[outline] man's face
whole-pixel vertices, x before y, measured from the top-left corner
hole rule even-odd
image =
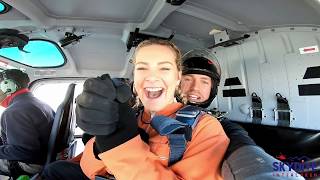
[[[194,103],[200,103],[205,101],[208,100],[210,95],[212,84],[211,78],[209,76],[198,74],[188,74],[182,76],[181,85],[181,87],[182,95],[187,98],[189,102]]]

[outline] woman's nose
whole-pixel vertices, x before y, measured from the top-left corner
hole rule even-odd
[[[159,76],[155,70],[150,70],[149,72],[144,75],[146,75],[145,80],[151,81],[155,81],[159,80]]]

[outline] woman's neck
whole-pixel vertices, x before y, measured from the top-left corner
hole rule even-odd
[[[156,112],[150,112],[151,118],[153,118],[155,116]]]

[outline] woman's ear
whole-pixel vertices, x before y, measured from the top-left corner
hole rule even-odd
[[[180,71],[179,70],[178,77],[177,86],[179,86],[181,81],[182,76],[182,72]]]
[[[132,83],[132,87],[130,88],[132,88],[132,92],[134,96],[138,96],[134,83]]]

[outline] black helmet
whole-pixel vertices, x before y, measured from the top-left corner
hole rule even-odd
[[[217,87],[219,84],[221,76],[221,71],[219,63],[217,62],[217,58],[211,53],[207,50],[204,50],[197,49],[190,51],[183,56],[182,59],[182,66],[183,68],[182,73],[183,75],[190,74],[200,74],[210,76],[212,81],[212,85],[210,94],[209,99],[201,103],[197,104],[194,104],[189,102],[187,103],[205,108],[208,107],[216,96],[217,94]]]

